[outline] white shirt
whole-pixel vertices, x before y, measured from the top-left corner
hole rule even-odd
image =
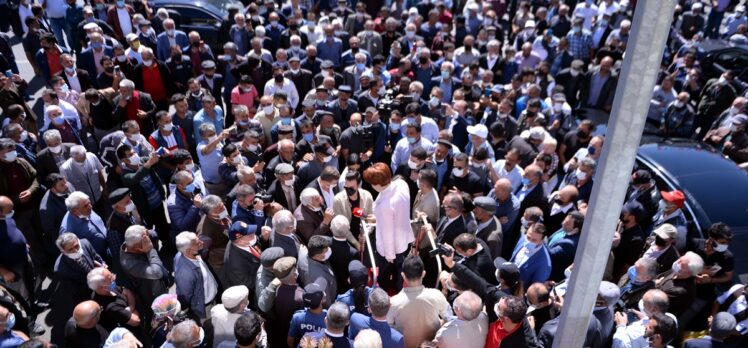
[[[211,273],[208,269],[203,260],[199,256],[195,259],[190,261],[199,267],[202,275],[203,280],[204,298],[205,303],[211,302],[215,297],[217,293],[218,289],[216,281]]]
[[[104,72],[104,68],[105,67],[101,66],[100,60],[104,55],[104,50],[102,47],[101,51],[97,52],[94,48],[92,51],[94,56],[94,61],[96,69],[97,76],[102,73]]]
[[[499,178],[507,178],[512,184],[512,188],[513,192],[517,190],[520,187],[524,171],[519,165],[515,165],[515,166],[511,171],[507,171],[505,164],[505,160],[500,160],[495,162],[494,169]]]
[[[582,2],[577,4],[576,8],[574,9],[573,16],[575,18],[584,18],[583,29],[590,30],[592,23],[592,18],[598,14],[598,8],[595,4],[591,4],[588,8],[586,2],[582,1]]]
[[[421,129],[422,127],[421,136],[423,138],[425,138],[431,142],[431,143],[436,144],[438,140],[439,127],[434,120],[429,117],[421,116]],[[401,124],[400,131],[403,137],[407,136],[406,135],[407,126],[409,123],[407,119],[404,119]]]
[[[395,259],[396,255],[405,252],[409,244],[415,241],[410,222],[410,192],[407,184],[403,180],[397,179],[391,182],[378,196],[374,203],[373,211],[376,218],[376,248],[379,254],[388,260]]]
[[[78,77],[76,72],[74,71],[72,76],[65,71],[65,73],[67,76],[68,84],[71,90],[74,90],[80,93],[82,93],[86,91],[82,91],[80,81]]]
[[[138,49],[137,51],[132,49],[133,48],[129,47],[125,50],[125,54],[129,59],[133,59],[137,61],[139,65],[141,62],[142,64],[142,58],[141,53],[145,46],[141,44]]]
[[[19,16],[22,27],[23,32],[26,33],[28,32],[28,28],[25,23],[25,19],[28,17],[33,15],[32,11],[31,10],[31,5],[27,3],[27,5],[19,4],[18,11]]]
[[[289,80],[291,79],[284,78],[282,86],[279,87],[276,83],[274,79],[268,80],[264,88],[264,96],[271,96],[278,91],[282,91],[288,96],[288,101],[292,108],[296,108],[299,102],[299,97],[297,89],[293,81]]]
[[[322,194],[323,199],[325,200],[326,207],[330,209],[332,209],[333,205],[333,201],[335,194],[333,191],[332,185],[328,191],[325,191],[320,184],[320,190]],[[319,184],[319,177],[317,180]]]
[[[128,12],[126,7],[121,8],[116,8],[117,15],[123,37],[133,32],[132,23],[129,12]]]
[[[63,19],[66,15],[66,10],[68,6],[65,0],[46,0],[42,3],[47,4],[44,11],[49,19]]]
[[[646,326],[649,319],[645,317],[644,319],[636,321],[626,326],[617,327],[613,336],[613,348],[645,348],[649,347],[649,342],[644,336]]]

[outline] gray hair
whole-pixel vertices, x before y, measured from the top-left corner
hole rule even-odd
[[[315,197],[316,197],[320,196],[319,192],[316,189],[312,188],[306,188],[301,192],[300,197],[300,203],[303,205],[309,205]]]
[[[382,342],[380,334],[378,332],[371,329],[364,329],[359,332],[355,338],[353,348],[382,348]]]
[[[342,235],[347,234],[350,229],[350,223],[347,217],[343,215],[336,215],[331,221],[330,225],[330,229],[333,235]]]
[[[153,58],[154,54],[153,51],[150,47],[144,46],[146,47],[143,47],[140,53],[141,53],[141,56],[144,53],[150,54]]]
[[[236,198],[237,200],[246,198],[247,197],[255,194],[255,190],[249,185],[244,184],[240,184],[236,189]]]
[[[464,320],[471,321],[477,318],[481,312],[483,305],[481,298],[478,295],[471,291],[465,291],[457,297],[454,301],[453,305],[456,311],[458,308],[462,315]]]
[[[580,166],[584,166],[590,168],[592,171],[593,173],[596,169],[596,162],[594,159],[587,157],[585,157],[580,160]]]
[[[247,130],[244,134],[244,135],[243,139],[246,140],[251,139],[255,139],[259,140],[261,137],[260,133],[255,130]]]
[[[196,341],[197,337],[194,337],[194,327],[197,326],[196,322],[190,319],[179,323],[174,326],[171,331],[168,335],[168,341],[176,348],[185,348],[189,346]]]
[[[103,267],[94,268],[87,274],[86,279],[88,287],[92,290],[96,290],[103,283],[107,281],[105,272],[107,272],[107,269]]]
[[[237,171],[237,179],[241,181],[242,180],[246,177],[251,175],[255,175],[253,168],[248,166],[241,166]]]
[[[0,138],[0,150],[13,149],[17,148],[16,147],[16,143],[11,139],[7,138]]]
[[[61,234],[60,234],[56,240],[55,243],[57,247],[61,252],[64,251],[65,246],[66,246],[75,241],[79,241],[79,239],[74,233],[66,232]]]
[[[174,183],[177,184],[181,184],[185,179],[189,179],[192,180],[193,176],[191,172],[185,170],[181,170],[174,174],[173,179]]]
[[[49,129],[43,133],[43,138],[45,142],[45,143],[49,143],[55,140],[61,141],[61,133],[56,129]]]
[[[81,145],[73,145],[70,150],[70,154],[72,155],[74,154],[81,155],[85,155],[87,151],[85,147]]]
[[[274,231],[283,231],[288,228],[296,226],[296,219],[290,211],[286,210],[282,210],[275,213],[272,218],[272,225]]]
[[[200,136],[205,136],[206,133],[211,132],[216,132],[216,130],[215,126],[211,123],[204,123],[199,126],[199,132]]]
[[[12,135],[10,134],[16,135],[14,134],[20,133],[23,131],[23,127],[19,124],[15,123],[9,123],[9,124],[5,126],[3,131],[3,135],[7,137],[11,137]]]
[[[211,213],[215,207],[216,208],[222,202],[221,198],[215,195],[209,195],[205,197],[204,197],[202,201],[201,209],[200,209],[202,213],[207,214]]]
[[[295,148],[295,146],[294,142],[288,139],[282,139],[282,140],[278,142],[278,148],[279,150],[287,146],[289,146],[293,148]]]
[[[336,302],[329,307],[326,318],[327,328],[337,331],[344,330],[347,325],[349,321],[350,311],[349,306],[341,302]]]
[[[120,89],[125,88],[134,89],[135,87],[135,85],[133,81],[128,79],[122,79],[124,80],[120,81],[119,86]]]
[[[373,316],[380,317],[385,317],[390,309],[390,299],[387,293],[383,289],[379,288],[374,288],[369,296],[369,307],[371,312]]]
[[[639,263],[645,268],[646,272],[646,276],[650,277],[651,279],[655,279],[659,273],[659,265],[656,260],[651,258],[645,257],[638,259],[637,262]]]
[[[233,111],[234,115],[248,115],[249,111],[247,106],[243,104],[240,104],[233,107]]]
[[[699,274],[703,270],[704,266],[704,261],[701,256],[691,251],[688,251],[682,256],[688,258],[688,266],[691,276],[695,276]]]
[[[139,225],[132,225],[126,229],[124,237],[125,237],[125,243],[127,247],[131,247],[141,242],[144,238],[144,233],[147,233],[147,229],[143,226]]]
[[[69,211],[78,207],[85,201],[90,201],[89,196],[84,193],[79,191],[75,191],[70,194],[65,200],[66,207]]]
[[[198,238],[196,234],[193,232],[188,231],[184,231],[177,235],[175,239],[175,243],[178,251],[183,252],[191,246],[192,242]]]

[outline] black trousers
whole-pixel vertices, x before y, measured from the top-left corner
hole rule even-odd
[[[375,258],[378,268],[378,274],[377,281],[380,287],[389,292],[398,293],[403,287],[402,267],[404,260],[410,250],[410,246],[403,252],[396,255],[395,260],[391,263],[389,262],[377,252],[375,252]]]

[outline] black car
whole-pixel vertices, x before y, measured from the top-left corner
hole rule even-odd
[[[161,8],[166,9],[175,21],[179,29],[187,33],[191,31],[195,31],[199,33],[203,41],[217,54],[222,53],[222,49],[224,42],[220,38],[220,31],[222,22],[228,17],[228,9],[232,7],[239,8],[245,7],[240,1],[234,0],[157,0],[153,2],[154,12]]]
[[[697,55],[702,68],[702,79],[706,81],[712,78],[719,77],[725,70],[733,70],[737,73],[733,85],[740,94],[748,88],[748,45],[724,40],[706,40],[696,45]]]
[[[748,232],[748,173],[710,146],[689,140],[668,140],[664,142],[645,144],[640,147],[635,163],[640,168],[645,168],[653,173],[658,189],[670,191],[676,189],[682,191],[685,197],[684,212],[688,221],[688,238],[700,238],[705,236],[707,230],[714,222],[722,222],[729,225],[735,236],[729,246],[735,257],[735,279],[748,277],[748,251]]]

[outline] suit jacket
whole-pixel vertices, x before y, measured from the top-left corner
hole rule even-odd
[[[208,84],[205,75],[203,74],[197,77],[198,82],[200,83],[201,87],[207,89],[216,100],[216,105],[223,106],[223,91],[222,91],[224,84],[224,79],[223,75],[216,73],[213,77],[213,87],[211,88]]]
[[[257,279],[256,275],[260,267],[260,259],[247,250],[237,247],[234,243],[230,243],[226,250],[224,257],[224,265],[222,269],[224,282],[226,288],[239,285],[246,285],[250,292],[250,299],[254,298],[255,285]],[[260,250],[256,249],[259,256]]]
[[[90,293],[86,279],[87,275],[95,266],[94,261],[104,264],[103,260],[96,252],[88,241],[84,239],[80,239],[79,241],[83,254],[79,261],[74,260],[64,255],[58,256],[54,266],[54,278],[64,284],[64,288],[74,291],[69,294],[75,299],[84,294]]]
[[[179,301],[182,305],[183,310],[186,308],[196,315],[201,318],[206,318],[205,290],[203,284],[203,278],[200,267],[179,253],[175,256],[174,265],[174,276],[176,287],[176,293]],[[216,280],[218,287],[217,294],[222,294],[221,284],[210,265],[205,261],[205,265]]]
[[[582,84],[580,88],[579,97],[579,101],[580,107],[589,107],[597,109],[609,109],[612,105],[613,100],[617,84],[617,75],[610,72],[608,78],[604,84],[599,94],[598,99],[594,105],[590,105],[587,103],[592,85],[592,81],[599,72],[599,67],[598,69],[592,70],[587,73],[582,80]]]
[[[336,194],[333,201],[333,206],[332,208],[336,216],[341,215],[345,216],[351,222],[352,207],[348,198],[347,192],[341,191]],[[366,215],[373,214],[373,199],[371,193],[363,189],[358,189],[359,199],[359,205],[363,210]]]
[[[294,216],[297,223],[297,232],[301,238],[302,244],[307,244],[310,238],[315,235],[320,235],[331,236],[331,231],[328,225],[322,223],[323,219],[321,215],[314,212],[306,206],[300,204],[294,212]]]
[[[346,240],[340,241],[342,240],[333,239],[330,246],[332,253],[330,257],[329,262],[336,278],[337,284],[337,294],[344,294],[350,287],[348,280],[349,275],[348,268],[349,263],[359,255],[356,249]]]
[[[303,99],[307,94],[314,86],[314,77],[312,74],[312,72],[306,69],[300,69],[298,73],[295,74],[289,70],[284,73],[284,77],[287,78],[293,82],[297,89],[299,96]]]
[[[148,304],[153,302],[154,299],[160,295],[168,292],[169,285],[168,282],[169,271],[165,268],[155,248],[150,250],[147,254],[137,253],[126,253],[124,243],[120,249],[120,264],[124,273],[128,276],[128,279],[132,282],[134,291],[138,297],[140,308],[148,308]]]
[[[341,85],[345,83],[345,80],[343,76],[339,73],[335,72],[334,75],[335,84],[335,88],[337,88]],[[313,81],[315,86],[322,86],[324,78],[320,72],[313,77]]]
[[[158,61],[154,62],[157,66],[163,84],[166,92],[167,98],[174,93],[174,85],[172,82],[171,72],[164,62]],[[145,65],[139,64],[134,68],[131,76],[137,90],[142,91],[144,90],[143,72],[144,66]],[[141,94],[141,100],[142,98],[142,93]]]
[[[92,80],[88,71],[83,69],[76,69],[76,74],[78,78],[81,88],[81,94],[85,93],[86,90],[93,87],[94,81]],[[70,85],[68,78],[69,78],[64,70],[58,74],[60,75],[69,87]]]
[[[485,243],[492,260],[497,257],[501,256],[503,241],[503,234],[500,222],[496,216],[492,216],[492,218],[486,226],[476,231],[476,237],[480,238]]]
[[[479,57],[478,62],[481,68],[492,71],[494,75],[492,82],[495,84],[500,83],[502,79],[502,74],[504,66],[504,61],[500,54],[493,66],[489,70],[488,64],[489,60],[486,52]]]
[[[79,67],[87,71],[89,78],[92,78],[91,83],[99,88],[109,87],[111,86],[98,86],[98,81],[96,81],[96,77],[98,77],[94,53],[92,47],[88,47],[81,52],[78,64]],[[111,57],[113,56],[113,48],[110,46],[104,46],[103,51],[104,55]]]
[[[573,263],[577,247],[579,241],[580,233],[575,234],[570,236],[568,235],[548,245],[548,251],[551,258],[552,268],[550,279],[557,282],[565,279],[564,272],[567,267]],[[561,233],[561,229],[553,234]]]
[[[65,214],[68,212],[65,203],[65,197],[60,197],[48,190],[41,199],[39,208],[40,216],[44,218],[44,223],[42,223],[42,235],[45,240],[55,240],[59,234],[59,227]],[[55,247],[51,246],[51,250],[47,251],[52,255],[54,255],[60,251]]]
[[[544,282],[549,279],[552,269],[551,258],[549,254],[548,249],[544,243],[539,246],[540,249],[533,253],[523,264],[519,266],[520,272],[520,278],[524,284],[532,284],[538,282]],[[511,262],[515,262],[518,253],[524,246],[526,238],[520,238],[512,253]]]
[[[60,173],[59,168],[56,163],[53,155],[48,147],[43,149],[37,153],[36,164],[39,179],[45,182],[48,175],[54,173]],[[71,143],[63,143],[61,153],[64,159],[67,160],[70,156],[70,151],[71,147],[75,145]]]
[[[295,233],[290,236],[280,235],[282,234],[273,233],[273,237],[272,244],[273,247],[281,247],[284,251],[284,256],[290,256],[294,257],[298,259],[299,254],[300,242],[299,237]]]
[[[165,61],[171,56],[170,51],[170,44],[169,39],[166,32],[161,32],[157,37],[156,58],[161,61]],[[189,41],[187,35],[183,31],[179,30],[175,30],[175,44],[181,48],[189,45]]]
[[[496,278],[495,273],[496,269],[493,263],[493,259],[487,244],[483,240],[478,240],[478,244],[480,245],[481,249],[470,257],[463,259],[463,263],[471,270],[482,277],[489,283],[493,285],[498,285],[498,281]]]
[[[227,228],[211,219],[207,215],[203,215],[198,224],[196,231],[197,235],[203,237],[203,236],[211,238],[211,244],[208,250],[208,256],[205,261],[215,268],[221,268],[223,265],[225,252],[229,242],[227,231]]]
[[[125,36],[122,31],[117,13],[117,6],[110,6],[107,10],[107,22],[112,28],[114,32],[115,36],[119,41],[124,42]],[[130,20],[135,13],[135,11],[133,7],[129,5],[125,5],[125,9],[129,14]]]
[[[441,217],[437,226],[435,230],[437,237],[436,242],[441,243],[446,243],[452,245],[455,238],[462,233],[466,232],[466,224],[464,219],[461,214],[456,220],[448,224],[449,219],[446,215]]]
[[[280,185],[282,185],[280,181],[275,179],[268,189],[268,194],[272,197],[274,202],[276,202],[281,205],[286,209],[290,209],[284,192]],[[300,193],[294,186],[295,197],[296,195],[296,200],[297,206],[299,203],[299,197]]]
[[[154,119],[156,111],[156,107],[149,93],[138,91],[139,97],[139,105],[138,109],[145,111],[148,115],[146,118],[137,120],[141,128],[141,134],[150,134],[154,129]],[[112,103],[114,106],[113,118],[120,120],[128,120],[127,111],[127,106],[123,107],[119,107],[119,98],[121,98],[121,94],[119,94],[113,98]],[[142,73],[141,78],[142,80]]]
[[[327,282],[327,286],[325,290],[325,307],[329,307],[333,302],[334,304],[337,296],[337,281],[329,262],[321,262],[314,260],[309,255],[304,255],[299,258],[298,268],[299,276],[299,282],[305,286],[309,284],[317,282],[317,279],[322,278]]]
[[[520,207],[520,212],[524,212],[528,207],[532,207],[534,206],[538,207],[544,211],[547,211],[547,202],[542,185],[539,182],[530,192],[526,193],[524,199],[521,200]],[[522,190],[523,186],[520,186],[515,193],[516,196]]]

